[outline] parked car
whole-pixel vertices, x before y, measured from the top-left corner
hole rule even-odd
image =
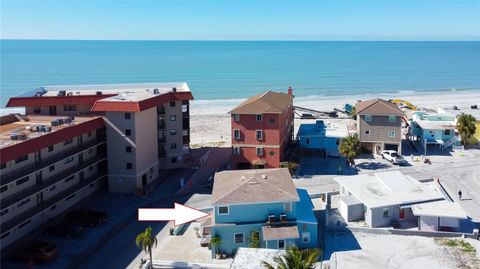
[[[87,208],[82,209],[70,212],[66,217],[66,220],[71,223],[87,225],[91,227],[93,227],[99,225],[103,223],[108,219],[108,215],[104,212],[95,211],[95,210]]]
[[[381,154],[382,158],[387,160],[391,162],[393,164],[398,164],[396,165],[404,164],[405,162],[404,158],[397,153],[396,151],[392,150],[385,150],[381,152]]]
[[[47,262],[52,260],[58,256],[58,248],[53,244],[49,242],[43,241],[37,241],[28,245],[17,250],[12,254],[12,258],[16,260],[23,261],[43,262]]]
[[[54,235],[61,236],[68,238],[74,237],[78,237],[82,235],[84,231],[84,226],[79,224],[67,222],[68,221],[63,221],[61,222],[48,227],[45,231],[46,234],[50,234]]]

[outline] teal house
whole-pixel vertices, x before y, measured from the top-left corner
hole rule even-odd
[[[437,145],[440,149],[447,149],[453,146],[461,146],[461,138],[456,132],[457,118],[453,115],[440,110],[439,113],[430,113],[423,111],[418,111],[413,113],[409,123],[410,127],[409,132],[411,139],[419,140],[422,145],[429,144]]]
[[[306,190],[295,188],[288,169],[284,168],[272,169],[236,170],[219,172],[215,174],[213,191],[211,200],[213,208],[211,224],[209,226],[212,238],[216,236],[221,237],[221,245],[212,248],[212,257],[216,252],[225,253],[231,255],[240,247],[256,247],[274,249],[284,249],[290,245],[295,245],[301,248],[310,248],[318,246],[318,223],[313,211],[313,205]]]
[[[335,157],[340,156],[338,149],[340,143],[342,139],[348,136],[348,132],[346,126],[336,125],[326,123],[322,120],[318,120],[314,123],[308,124],[301,124],[297,133],[297,138],[300,148],[305,150],[309,150],[316,151],[320,152],[326,156],[333,156]]]

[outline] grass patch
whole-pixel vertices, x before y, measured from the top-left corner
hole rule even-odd
[[[467,253],[474,255],[475,255],[476,251],[475,247],[473,246],[469,243],[464,240],[451,239],[439,238],[435,238],[434,240],[437,244],[453,248],[459,248],[462,252]]]

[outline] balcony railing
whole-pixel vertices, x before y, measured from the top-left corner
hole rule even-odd
[[[2,199],[1,200],[1,209],[7,208],[13,204],[22,200],[27,197],[32,195],[40,191],[45,188],[58,182],[89,167],[89,166],[94,165],[106,159],[106,155],[100,155],[85,161],[83,164],[74,167],[48,178],[44,179],[40,184],[36,184],[32,186],[18,192],[12,194]]]
[[[75,154],[79,153],[88,149],[105,143],[105,138],[102,138],[88,143],[84,143],[71,149],[67,150],[55,155],[48,158],[44,158],[38,163],[33,163],[15,170],[9,173],[3,174],[3,172],[0,178],[1,185],[7,184],[17,179],[21,178],[34,172],[40,169],[50,166],[50,165],[65,159]]]
[[[106,171],[99,171],[97,174],[87,178],[84,180],[68,188],[51,198],[38,204],[32,208],[20,214],[12,219],[0,224],[0,228],[1,234],[9,230],[25,221],[29,219],[40,212],[62,200],[70,195],[74,193],[81,188],[95,181],[106,177]]]

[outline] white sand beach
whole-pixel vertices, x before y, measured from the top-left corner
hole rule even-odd
[[[345,103],[355,104],[357,100],[366,100],[374,98],[391,99],[401,99],[409,101],[418,107],[434,109],[438,107],[450,110],[455,104],[462,112],[474,114],[480,121],[480,110],[474,110],[470,109],[470,105],[476,105],[480,107],[480,90],[474,90],[470,91],[458,91],[432,92],[416,93],[412,92],[369,95],[335,96],[318,96],[298,97],[294,99],[294,105],[322,111],[330,111],[334,108],[343,108]],[[195,100],[191,102],[191,146],[193,147],[230,145],[230,121],[228,111],[246,99],[231,99],[229,100]],[[299,122],[300,121],[296,121],[296,126]]]

